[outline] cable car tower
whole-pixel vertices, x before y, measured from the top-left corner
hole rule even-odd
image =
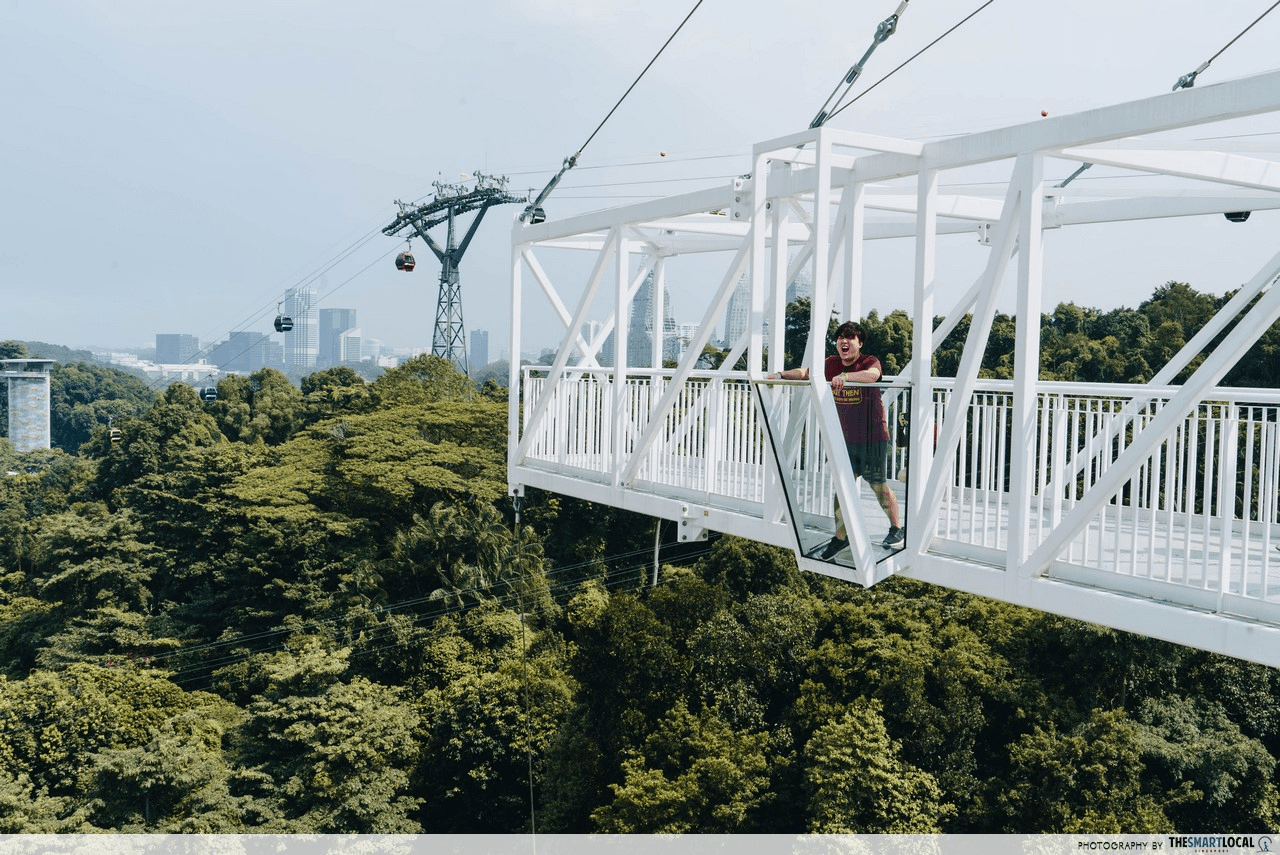
[[[432,353],[449,361],[464,373],[468,373],[460,282],[458,270],[461,259],[487,210],[494,205],[527,202],[527,198],[510,195],[506,189],[508,178],[475,172],[475,188],[437,181],[433,183],[436,193],[433,201],[417,206],[395,200],[401,214],[381,231],[386,235],[415,234],[423,240],[441,262],[440,287],[432,345]],[[476,214],[460,243],[455,237],[455,219],[474,210]],[[429,230],[443,223],[448,223],[446,244],[444,249],[430,236]],[[399,269],[411,271],[414,263],[397,263]]]

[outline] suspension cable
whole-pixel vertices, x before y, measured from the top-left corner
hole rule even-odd
[[[1171,91],[1176,91],[1182,88],[1193,88],[1197,75],[1207,69],[1209,65],[1279,5],[1280,0],[1276,0],[1272,5],[1218,51],[1194,70],[1181,76],[1174,85]],[[1083,173],[1094,165],[1090,162],[1085,162],[1054,189],[1060,189],[1065,187]]]
[[[529,204],[519,218],[522,222],[528,220],[554,189],[567,171],[575,166],[584,149],[586,148],[665,50],[700,6],[704,0],[697,0],[692,8],[633,82],[574,154],[565,159],[560,170],[549,182],[536,199]]]
[[[1181,88],[1191,88],[1194,84],[1198,74],[1207,69],[1209,65],[1279,5],[1279,0],[1272,5],[1217,52],[1193,71],[1180,77],[1174,85],[1171,91],[1176,91]]]
[[[833,118],[895,74],[904,67],[968,21],[992,3],[995,0],[988,0],[961,20],[878,80],[861,93],[826,116],[824,120]]]

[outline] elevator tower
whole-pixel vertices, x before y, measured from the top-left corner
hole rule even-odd
[[[8,438],[17,451],[22,452],[51,447],[50,420],[50,371],[55,361],[51,359],[20,358],[0,360],[0,375],[8,381]]]

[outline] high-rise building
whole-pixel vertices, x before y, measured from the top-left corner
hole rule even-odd
[[[788,283],[786,298],[788,304],[793,303],[800,298],[811,299],[812,295],[812,283],[810,274],[808,268],[804,268],[798,272],[796,276]]]
[[[723,349],[731,349],[738,341],[748,328],[751,309],[749,283],[745,273],[740,279],[730,299],[726,310],[722,343]]]
[[[293,325],[292,330],[283,333],[285,364],[285,368],[308,368],[315,367],[318,355],[318,325],[316,307],[317,294],[315,288],[305,287],[298,287],[287,290],[283,306],[283,313],[292,319]]]
[[[347,361],[359,361],[359,359],[342,359],[341,339],[344,333],[357,326],[357,313],[355,309],[341,308],[323,308],[318,310],[318,335],[317,366],[328,367]]]
[[[230,333],[228,339],[215,346],[208,355],[208,361],[225,372],[248,374],[255,372],[265,367],[277,367],[281,365],[279,346],[274,344],[268,334],[251,331],[235,331]]]
[[[360,328],[354,327],[343,331],[338,334],[339,347],[338,356],[339,363],[359,363],[363,357],[362,333]]]
[[[194,361],[199,349],[199,341],[197,337],[189,334],[156,334],[155,339],[156,352],[154,361],[159,364],[184,364]]]
[[[471,330],[469,358],[469,366],[471,370],[479,371],[489,364],[489,334],[487,330],[477,330]]]
[[[654,305],[655,296],[654,277],[650,271],[633,302],[633,307],[628,329],[627,362],[628,367],[662,367],[653,365]],[[664,286],[663,291],[661,333],[662,339],[661,360],[679,360],[680,347],[676,326],[671,307],[669,290]]]
[[[582,338],[589,348],[598,336],[603,326],[602,322],[593,320],[583,322],[580,331]],[[611,365],[611,350],[609,361],[605,361],[604,349],[603,345],[595,350],[595,356],[597,363],[603,366]],[[579,350],[579,355],[583,355],[586,352]]]
[[[724,335],[720,346],[726,349],[732,348],[747,329],[750,321],[750,294],[747,276],[744,273],[732,294],[724,318]],[[790,304],[801,298],[810,299],[812,295],[812,287],[811,276],[808,269],[803,269],[787,284],[786,301]],[[767,345],[768,338],[766,333],[765,340]]]

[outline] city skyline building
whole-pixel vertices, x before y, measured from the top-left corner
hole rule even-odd
[[[318,329],[317,366],[327,367],[350,361],[360,361],[358,357],[354,359],[343,358],[343,340],[349,330],[357,327],[357,310],[350,308],[320,308],[318,312]]]
[[[748,328],[750,317],[750,295],[747,274],[742,274],[726,308],[724,320],[724,332],[721,342],[721,349],[731,349]]]
[[[363,346],[362,331],[358,326],[341,331],[338,335],[338,342],[339,346],[337,356],[338,364],[359,363],[363,357]]]
[[[268,334],[252,331],[234,331],[229,334],[228,339],[215,346],[208,355],[208,360],[211,364],[219,367],[223,372],[249,374],[266,367],[283,368],[283,352],[280,344],[272,341]]]
[[[489,364],[489,334],[487,330],[475,329],[471,331],[469,359],[469,365],[474,370],[482,369]]]
[[[284,363],[287,368],[306,368],[315,367],[317,362],[319,333],[316,307],[317,293],[315,288],[300,286],[286,291],[282,313],[292,319],[293,326],[291,330],[283,333],[284,349]]]
[[[155,362],[161,364],[171,364],[175,365],[188,363],[194,361],[199,349],[199,340],[195,335],[168,333],[155,335]]]
[[[633,304],[634,308],[628,328],[627,363],[628,367],[662,367],[661,364],[655,366],[653,349],[654,337],[654,306],[655,298],[654,275],[652,270],[646,278]],[[661,323],[661,340],[660,361],[675,360],[679,358],[680,348],[676,324],[671,308],[670,291],[665,285],[662,290]]]

